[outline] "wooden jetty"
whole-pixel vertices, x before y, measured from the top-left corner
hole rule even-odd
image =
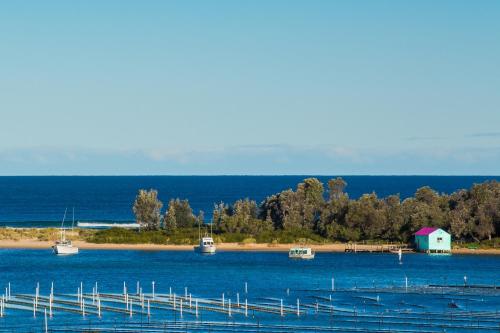
[[[351,243],[347,243],[344,251],[348,253],[398,253],[400,249],[402,253],[409,253],[416,252],[412,248],[405,244],[365,244]]]

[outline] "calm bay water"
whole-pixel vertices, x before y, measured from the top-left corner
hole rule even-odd
[[[348,331],[358,328],[390,328],[395,330],[412,329],[417,332],[476,332],[476,315],[478,324],[493,332],[500,323],[500,290],[482,289],[471,291],[458,288],[449,291],[427,287],[432,284],[463,286],[465,275],[469,284],[500,285],[500,256],[431,256],[423,254],[404,255],[402,265],[394,254],[364,254],[318,253],[314,261],[290,261],[285,253],[241,252],[220,252],[213,256],[202,256],[190,251],[171,252],[82,250],[79,255],[63,257],[54,255],[48,250],[19,250],[1,249],[0,254],[0,290],[11,282],[12,294],[34,294],[36,282],[40,282],[40,294],[47,296],[53,281],[56,295],[71,294],[68,299],[74,301],[77,289],[83,281],[84,293],[90,293],[96,281],[102,293],[122,293],[124,280],[133,295],[138,280],[145,294],[151,294],[151,282],[155,280],[156,292],[166,298],[170,288],[178,295],[184,295],[186,286],[192,296],[220,301],[223,293],[227,303],[231,299],[234,307],[238,293],[251,304],[277,305],[282,299],[285,306],[292,309],[299,298],[304,312],[299,318],[292,313],[284,316],[253,311],[247,318],[240,311],[229,318],[227,314],[204,311],[198,319],[188,312],[186,301],[184,317],[180,319],[179,312],[154,309],[153,319],[159,322],[170,321],[192,322],[198,320],[225,322],[257,323],[265,325],[277,325],[285,323],[298,326],[343,327]],[[52,328],[58,325],[122,325],[145,321],[144,316],[131,318],[126,314],[105,312],[101,319],[90,312],[90,300],[88,298],[88,317],[57,311],[49,324]],[[0,331],[43,331],[43,315],[33,318],[29,306],[23,310],[7,309],[7,315],[0,319]],[[409,291],[405,292],[405,276],[409,282]],[[335,279],[335,291],[331,290],[332,275]],[[380,316],[387,316],[383,325],[379,321]],[[318,315],[315,309],[316,303],[322,309]],[[463,315],[465,321],[452,322]],[[244,290],[244,283],[248,282],[248,294]],[[298,328],[290,331],[303,332]],[[415,324],[400,324],[407,321]],[[432,326],[419,326],[426,323]],[[109,303],[118,307],[122,305]],[[279,332],[283,330],[266,330]]]
[[[62,218],[65,208],[75,208],[75,217],[77,221],[121,222],[134,220],[131,207],[137,191],[142,188],[154,188],[158,190],[160,198],[166,206],[170,198],[188,199],[196,214],[200,210],[204,210],[206,218],[210,218],[214,203],[222,202],[231,203],[238,199],[247,197],[260,202],[267,196],[289,188],[295,188],[297,183],[309,176],[117,176],[79,177],[75,176],[61,177],[21,177],[0,177],[0,224],[12,226],[56,226]],[[353,199],[364,193],[376,192],[381,197],[398,193],[403,198],[412,196],[419,187],[428,185],[439,192],[450,193],[462,188],[469,188],[472,184],[492,179],[500,179],[498,176],[343,176],[348,184],[346,190]],[[319,178],[325,185],[328,180],[337,176],[320,176]]]

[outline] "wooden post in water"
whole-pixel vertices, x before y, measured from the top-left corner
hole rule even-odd
[[[405,276],[405,292],[408,292],[408,278],[409,277]]]
[[[300,314],[300,302],[298,298],[297,299],[297,315],[299,318]]]
[[[173,297],[173,309],[176,310],[176,295],[174,292]]]
[[[223,292],[222,294],[222,307],[224,310],[225,306],[225,296]]]
[[[11,300],[11,284],[12,283],[8,282],[8,300]]]
[[[236,294],[237,298],[237,306],[239,309],[240,305],[240,301],[239,292]]]
[[[248,294],[248,284],[249,283],[245,282],[245,288],[244,286],[245,292],[245,294]]]
[[[332,275],[331,284],[331,290],[332,292],[335,291],[335,279]]]
[[[101,318],[101,301],[99,297],[97,301],[98,311],[98,317]]]
[[[149,319],[150,317],[150,301],[148,298],[147,303],[147,315]]]
[[[125,294],[125,300],[126,306],[126,310],[129,310],[129,299],[128,294],[129,293]]]
[[[85,317],[85,299],[82,298],[82,316]]]
[[[139,281],[137,281],[136,288],[136,294],[139,295],[139,290],[140,286]]]
[[[172,296],[172,287],[169,287],[169,301]]]
[[[48,333],[48,328],[47,313],[47,309],[45,306],[44,311],[44,321],[45,333]]]
[[[282,318],[284,314],[283,309],[283,299],[281,299],[280,302],[280,314]]]
[[[185,293],[184,297],[187,298],[188,294],[188,289],[186,286],[184,289]]]
[[[182,298],[178,299],[180,300],[180,318],[183,318],[183,300]]]
[[[127,294],[127,290],[126,283],[127,282],[123,281],[123,295],[125,296]]]
[[[155,281],[152,281],[152,297],[154,301],[155,298]]]
[[[190,292],[189,297],[189,307],[191,310],[192,306],[192,295]]]
[[[53,299],[53,295],[52,292],[49,296],[49,317],[52,318],[52,307]]]
[[[132,319],[133,313],[133,301],[134,300],[130,299],[129,310],[129,315]]]
[[[231,317],[231,299],[228,299],[228,316]]]
[[[196,297],[195,302],[195,315],[197,319],[198,317],[198,300]]]
[[[248,315],[248,305],[246,297],[245,299],[245,317],[249,316]]]

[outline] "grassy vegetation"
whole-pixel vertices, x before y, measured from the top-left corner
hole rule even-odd
[[[140,231],[121,228],[114,228],[102,230],[84,229],[75,228],[74,231],[67,231],[67,238],[73,240],[80,240],[100,244],[110,243],[119,244],[147,244],[194,245],[198,243],[198,228],[179,228],[174,232],[168,232],[164,230],[152,231]],[[255,243],[276,244],[285,244],[300,243],[317,245],[331,243],[331,241],[316,234],[310,231],[298,230],[280,230],[276,231],[268,231],[255,235],[240,233],[230,233],[214,234],[214,239],[216,243],[228,243],[251,244]],[[60,237],[58,228],[0,228],[0,240],[12,240],[16,241],[23,240],[54,241]],[[452,247],[457,248],[484,249],[500,249],[500,238],[494,238],[491,240],[486,240],[479,242],[454,242]],[[386,242],[381,240],[373,240],[369,241],[364,241],[365,244],[381,244]]]
[[[47,241],[54,241],[60,238],[59,229],[55,228],[0,228],[0,240],[12,240],[16,241],[28,239],[30,240]],[[76,229],[73,231],[67,231],[66,235],[68,239],[75,240],[84,240],[88,238],[92,234],[96,232],[92,230]]]
[[[158,244],[193,245],[198,243],[198,229],[194,228],[186,228],[178,229],[174,232],[167,232],[163,230],[155,231],[142,231],[130,230],[119,228],[113,228],[105,230],[100,230],[89,236],[87,240],[93,243],[114,243],[139,244],[143,243]],[[288,230],[286,231],[274,231],[264,232],[256,236],[242,233],[226,233],[213,235],[216,243],[239,243],[243,244],[258,243],[269,243],[282,244],[297,243],[320,244],[329,242],[320,236],[309,231],[296,231]]]
[[[485,240],[478,242],[454,242],[453,247],[455,248],[459,248],[480,249],[500,249],[500,238],[493,238],[490,240]]]

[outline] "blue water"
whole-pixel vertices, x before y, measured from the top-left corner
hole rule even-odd
[[[47,295],[53,280],[56,294],[76,294],[81,281],[88,294],[96,281],[102,293],[122,293],[124,280],[131,293],[135,293],[137,280],[146,294],[151,293],[151,281],[156,281],[156,294],[168,294],[170,289],[178,295],[183,295],[186,287],[194,297],[220,299],[223,292],[226,300],[236,303],[236,292],[253,304],[277,303],[282,298],[286,306],[293,307],[299,297],[305,313],[299,318],[292,314],[284,317],[257,312],[247,318],[241,314],[235,314],[231,321],[269,324],[285,322],[295,325],[331,325],[331,313],[315,314],[313,306],[317,301],[322,306],[334,306],[338,312],[334,325],[349,327],[372,327],[364,318],[360,323],[342,322],[349,314],[402,317],[409,315],[420,315],[434,322],[449,323],[451,317],[463,314],[470,318],[469,312],[489,312],[489,318],[482,324],[498,327],[500,317],[496,311],[500,310],[500,291],[470,291],[459,288],[449,293],[431,289],[420,289],[432,284],[463,285],[465,275],[469,284],[500,285],[500,257],[456,255],[448,256],[432,256],[421,254],[403,255],[403,264],[399,264],[395,254],[367,254],[317,253],[315,261],[290,261],[285,253],[241,252],[220,252],[213,256],[202,256],[190,251],[171,252],[82,250],[79,255],[63,257],[52,255],[50,250],[14,250],[2,249],[0,253],[0,291],[11,281],[12,294],[34,294],[36,282],[40,282],[40,294]],[[100,321],[94,314],[84,319],[80,316],[58,312],[50,324],[96,324],[107,321],[131,322],[140,318],[131,319],[126,315],[106,313]],[[42,327],[42,315],[34,320],[29,309],[22,311],[7,310],[7,314],[0,322],[0,328],[21,325],[27,330]],[[170,311],[154,310],[154,320],[179,320],[179,314]],[[226,315],[204,312],[204,320],[229,321]],[[471,329],[447,329],[448,332],[475,332]],[[408,279],[410,291],[404,293],[405,275]],[[421,328],[426,331],[443,332],[443,328]],[[185,314],[184,321],[195,321],[194,315]],[[335,280],[335,291],[331,290],[332,275]],[[450,301],[457,305],[456,310],[448,307]],[[244,292],[244,283],[248,282],[248,294]],[[409,328],[395,325],[393,329]],[[327,300],[332,294],[332,303]],[[379,301],[373,301],[378,295]]]
[[[229,204],[240,198],[248,198],[261,202],[265,197],[289,188],[295,188],[297,183],[309,176],[146,176],[52,177],[23,177],[0,177],[0,224],[12,226],[40,226],[57,225],[62,218],[65,208],[75,207],[75,218],[79,221],[133,221],[133,215],[131,207],[138,189],[156,188],[159,192],[159,196],[166,206],[170,198],[178,198],[188,199],[195,212],[203,210],[207,219],[211,216],[214,204],[223,201]],[[472,184],[494,179],[500,180],[499,176],[342,176],[348,183],[346,190],[353,199],[364,193],[375,192],[381,197],[399,193],[402,199],[412,196],[419,187],[428,185],[439,192],[450,193],[459,189],[470,187]],[[327,180],[337,176],[320,176],[319,178],[326,186]]]

